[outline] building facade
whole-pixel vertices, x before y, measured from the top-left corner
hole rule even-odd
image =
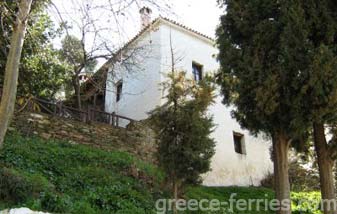
[[[165,18],[160,17],[150,23],[142,23],[143,28],[141,32],[124,47],[119,51],[120,57],[111,67],[107,77],[105,99],[105,111],[111,112],[137,120],[142,120],[148,118],[148,112],[165,103],[164,91],[159,84],[167,80],[167,74],[171,71],[173,62],[176,70],[186,71],[190,78],[200,79],[207,73],[214,73],[219,67],[216,57],[217,50],[212,39],[183,25]],[[216,102],[209,109],[209,114],[213,115],[216,126],[212,136],[216,141],[216,153],[212,160],[211,166],[212,170],[204,175],[204,185],[213,186],[238,186],[259,185],[262,179],[272,172],[272,163],[270,157],[270,141],[262,135],[256,137],[249,134],[248,130],[243,130],[231,115],[232,108],[221,104],[222,97],[217,89]],[[145,21],[149,22],[147,13]],[[150,12],[150,10],[144,10],[142,12]]]

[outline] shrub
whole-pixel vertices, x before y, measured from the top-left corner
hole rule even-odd
[[[320,208],[321,194],[318,192],[303,192],[297,193],[293,192],[291,195],[292,200],[292,204],[293,214],[321,214]]]
[[[48,192],[41,194],[41,207],[43,210],[47,210],[51,212],[64,213],[68,213],[71,209],[72,205],[72,201],[70,197],[66,195],[62,195],[55,194]]]
[[[52,191],[53,187],[45,178],[40,175],[35,174],[31,175],[15,170],[4,167],[0,169],[0,199],[6,201],[17,203],[23,202],[33,197],[38,197],[41,192],[46,191]]]

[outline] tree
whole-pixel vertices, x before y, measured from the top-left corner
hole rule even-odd
[[[56,92],[60,90],[66,79],[64,63],[61,62],[59,52],[55,50],[52,44],[52,40],[61,33],[60,29],[54,29],[54,25],[50,18],[45,12],[47,5],[47,1],[34,1],[32,7],[30,17],[27,23],[27,34],[22,52],[22,61],[20,62],[18,83],[18,92],[21,96],[25,95],[29,95],[52,98]],[[12,33],[13,20],[15,16],[14,12],[17,4],[13,1],[0,4],[1,13],[0,14],[1,25],[0,30],[0,39],[1,43],[0,52],[0,83],[3,84],[6,60],[10,45],[10,37]]]
[[[179,194],[179,190],[187,183],[200,183],[200,174],[207,172],[210,168],[210,160],[214,153],[214,149],[215,141],[209,137],[213,127],[212,118],[206,115],[207,107],[213,102],[213,88],[206,80],[202,81],[197,84],[193,81],[187,79],[184,72],[178,72],[174,71],[169,76],[169,82],[163,84],[167,91],[166,102],[163,106],[156,109],[151,113],[151,119],[153,126],[157,133],[159,140],[158,159],[160,164],[168,175],[168,179],[172,183],[174,198],[178,200]]]
[[[125,0],[119,1],[107,0],[103,1],[83,0],[81,1],[69,1],[74,6],[61,10],[57,6],[55,0],[54,8],[60,20],[60,25],[66,28],[66,35],[63,41],[62,50],[72,71],[72,83],[75,93],[77,108],[82,108],[81,92],[79,84],[78,76],[87,66],[87,70],[91,65],[95,65],[97,61],[106,60],[109,62],[120,61],[122,65],[126,61],[130,61],[123,58],[130,58],[134,51],[121,49],[120,43],[129,37],[125,34],[127,26],[126,21],[134,18],[134,11],[145,4],[161,11],[166,12],[170,7],[166,0]],[[98,91],[105,90],[105,83],[96,82],[92,78],[91,81]],[[133,44],[127,43],[129,49]],[[110,69],[109,73],[114,73]],[[103,72],[105,76],[107,74]]]
[[[5,135],[10,121],[13,115],[16,97],[17,89],[17,85],[19,70],[20,59],[26,31],[28,19],[31,7],[32,0],[21,0],[18,6],[18,11],[15,26],[14,26],[10,44],[11,46],[7,57],[7,61],[5,71],[4,85],[2,95],[0,106],[0,147],[2,147]]]
[[[328,142],[326,132],[329,128],[334,136],[335,131],[335,124],[337,124],[337,44],[337,5],[335,1],[328,0],[318,1],[312,1],[307,1],[302,5],[303,15],[306,21],[304,25],[307,33],[307,35],[301,46],[298,45],[289,49],[294,51],[295,54],[307,59],[302,72],[303,80],[300,84],[301,86],[302,104],[302,118],[306,118],[309,122],[313,131],[313,139],[316,152],[319,169],[322,198],[329,201],[336,201],[333,169],[335,164],[337,143],[335,137]],[[332,206],[333,204],[325,203],[323,207],[325,214],[337,213],[337,207]]]
[[[302,107],[300,90],[303,77],[301,71],[305,69],[308,59],[302,55],[298,55],[298,51],[302,46],[302,42],[307,39],[307,34],[304,16],[301,16],[303,12],[301,2],[260,0],[256,1],[234,0],[218,1],[221,5],[226,6],[227,13],[221,17],[221,23],[217,31],[217,41],[220,51],[218,58],[221,65],[218,81],[222,88],[223,102],[228,105],[234,105],[233,115],[242,126],[254,133],[264,132],[270,135],[272,140],[275,183],[276,198],[282,203],[277,213],[291,213],[290,200],[290,193],[288,151],[291,143],[296,144],[302,138],[307,131],[308,123],[301,119],[302,113]]]
[[[61,54],[65,60],[69,65],[71,73],[71,80],[73,88],[75,93],[76,99],[77,108],[81,109],[81,89],[79,77],[80,73],[84,70],[87,72],[93,71],[97,63],[97,59],[106,56],[100,56],[89,55],[86,50],[84,42],[83,42],[74,36],[68,35],[62,40],[62,47]]]

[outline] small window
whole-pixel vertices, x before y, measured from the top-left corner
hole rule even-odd
[[[122,81],[121,81],[117,83],[116,90],[116,100],[117,102],[120,101],[122,95],[123,83]]]
[[[195,81],[198,82],[201,80],[202,80],[202,74],[203,66],[197,63],[193,62],[192,65],[192,70],[194,78]]]
[[[239,154],[246,154],[245,144],[244,139],[244,135],[236,132],[233,132],[233,136],[235,152]]]

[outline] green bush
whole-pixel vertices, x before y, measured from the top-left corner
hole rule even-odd
[[[232,193],[237,193],[237,199],[246,199],[244,200],[253,199],[268,199],[270,200],[274,198],[274,192],[269,189],[264,188],[248,187],[190,187],[187,192],[188,199],[195,199],[199,200],[204,198],[207,199],[218,199],[221,201],[228,201]],[[321,214],[320,207],[316,205],[320,203],[321,194],[318,192],[292,192],[291,196],[292,202],[292,213],[297,214]],[[263,211],[263,209],[259,211],[254,210],[255,208],[254,206],[252,211],[245,211],[244,214],[270,214],[270,211]],[[235,211],[233,213],[239,213],[241,212]],[[218,213],[222,213],[220,210]]]
[[[318,192],[306,192],[294,193],[294,191],[291,195],[292,201],[292,205],[293,213],[296,214],[319,214],[323,213],[320,210],[321,206],[319,206],[320,204],[321,198],[321,194]]]
[[[27,174],[28,173],[18,171],[14,169],[11,169],[4,167],[0,169],[0,199],[2,200],[9,201],[15,203],[20,203],[28,200],[29,198],[38,196],[41,192],[46,191],[52,191],[53,187],[45,178],[40,175],[35,174],[31,175]]]
[[[41,207],[43,210],[47,210],[51,212],[64,213],[66,213],[70,211],[72,207],[72,201],[70,197],[66,195],[61,196],[56,194],[49,193],[47,192],[48,193],[43,193],[40,198],[41,202]]]

